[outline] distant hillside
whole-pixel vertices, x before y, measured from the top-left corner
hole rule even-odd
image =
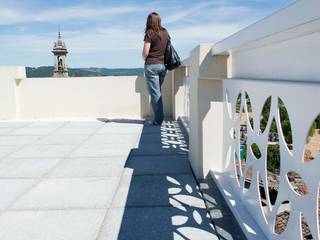
[[[90,67],[92,68],[69,68],[69,76],[72,77],[78,77],[99,76],[137,76],[135,75],[142,76],[143,74],[143,68],[96,68]],[[52,77],[53,73],[53,67],[51,66],[42,66],[40,67],[26,67],[26,73],[28,78],[37,77]]]

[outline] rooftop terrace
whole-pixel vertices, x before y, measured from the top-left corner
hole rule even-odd
[[[0,203],[0,240],[10,240],[45,239],[49,240],[64,239],[86,240],[107,239],[218,239],[218,232],[228,236],[234,235],[235,239],[242,234],[230,228],[216,230],[209,215],[198,184],[193,175],[187,158],[188,143],[177,122],[167,122],[161,126],[144,126],[141,121],[125,121],[107,122],[97,121],[0,121],[0,193],[2,197]],[[224,212],[228,210],[225,205],[218,208]],[[218,204],[224,204],[222,198]]]
[[[25,67],[0,67],[0,119],[5,120],[0,122],[0,195],[0,239],[15,240],[72,239],[210,239],[291,240],[320,239],[320,137],[320,70],[319,66],[320,46],[320,0],[301,0],[216,44],[201,44],[192,50],[182,66],[168,73],[162,88],[165,116],[171,120],[160,127],[143,125],[141,121],[152,117],[147,89],[143,77],[41,78],[25,78]],[[107,119],[141,119],[133,120],[103,121]],[[78,119],[96,119],[87,122]]]

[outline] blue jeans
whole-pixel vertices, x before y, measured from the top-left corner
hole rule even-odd
[[[163,83],[166,73],[166,68],[164,64],[145,64],[144,71],[145,69],[145,77],[148,89],[151,99],[151,104],[153,109],[154,115],[154,121],[159,124],[160,124],[164,121],[163,105],[161,93],[161,87]]]

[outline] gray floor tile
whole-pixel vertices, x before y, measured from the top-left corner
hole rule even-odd
[[[18,149],[19,149],[20,146],[14,145],[12,146],[0,146],[0,158],[1,158],[8,155]]]
[[[33,127],[35,128],[29,127],[23,127],[25,128],[20,128],[16,130],[9,133],[7,134],[10,135],[19,135],[30,136],[34,135],[36,136],[47,135],[53,132],[58,128],[54,127],[50,127],[44,128],[46,127],[41,128]]]
[[[73,122],[50,122],[40,121],[16,124],[4,123],[0,121],[0,129],[7,134],[0,137],[0,184],[0,209],[11,207],[0,215],[0,240],[11,240],[59,239],[76,240],[96,240],[99,235],[99,240],[130,239],[217,239],[214,228],[210,224],[203,199],[196,182],[191,173],[188,159],[187,143],[176,123],[165,122],[162,126],[145,126],[132,122],[101,122],[95,121]],[[224,206],[217,204],[218,197],[207,202],[213,216],[217,219],[216,225],[222,239],[228,239],[229,230],[226,226]],[[100,235],[99,231],[106,212],[107,216]],[[229,226],[237,226],[231,220]],[[234,233],[231,237],[238,237]]]
[[[101,157],[120,156],[128,156],[132,146],[131,145],[123,144],[82,144],[75,151],[74,150],[70,156],[71,157]]]
[[[160,144],[152,143],[154,144],[149,143],[151,144],[147,144],[139,145],[137,149],[133,149],[132,151],[132,155],[138,156],[157,155],[187,155],[188,153],[188,151],[186,147],[177,147],[167,146]]]
[[[105,210],[79,210],[77,211],[12,211],[4,213],[0,217],[0,239],[3,240],[95,240],[97,236],[101,223],[105,214]]]
[[[56,164],[62,159],[56,158],[5,158],[0,161],[0,178],[39,178],[48,172],[56,166]]]
[[[104,126],[106,123],[98,121],[73,121],[71,122],[67,122],[64,126],[64,127],[69,128],[98,128]]]
[[[105,208],[109,207],[111,199],[119,180],[118,178],[75,178],[73,179],[45,179],[18,200],[12,207],[12,209],[26,210],[29,209],[36,210],[38,209],[42,210],[57,209],[72,209]]]
[[[32,143],[36,141],[38,139],[42,137],[38,136],[0,136],[0,145],[3,146],[13,146],[24,145]]]
[[[84,135],[88,136],[92,134],[96,131],[97,131],[97,128],[93,127],[87,128],[71,128],[63,127],[61,128],[60,128],[53,133],[56,135]]]
[[[205,206],[192,175],[163,175],[141,176],[137,176],[123,175],[118,190],[112,203],[112,207],[125,207],[158,206],[187,205],[201,208],[205,208]]]
[[[33,143],[33,144],[40,145],[45,145],[49,144],[54,145],[77,145],[83,143],[88,137],[88,135],[81,135],[69,134],[67,135],[60,134],[56,135],[51,135],[42,137]]]
[[[127,161],[126,168],[133,169],[133,175],[158,174],[191,174],[190,166],[186,156],[182,155],[175,155],[153,156],[131,156],[129,160]]]
[[[156,143],[159,144],[162,142],[162,139],[160,134],[156,134],[150,133],[152,134],[146,134],[144,133],[143,135],[139,137],[139,145],[144,144]]]
[[[109,134],[103,135],[99,134],[95,134],[87,139],[86,144],[126,144],[131,145],[133,146],[137,144],[138,140],[138,135],[134,134]]]
[[[0,211],[1,211],[8,207],[15,200],[22,194],[30,188],[36,182],[35,180],[17,179],[0,179],[0,197],[1,195],[0,202]],[[2,239],[1,236],[0,239]]]
[[[15,129],[28,126],[28,125],[32,124],[32,122],[28,122],[16,121],[0,121],[0,128],[15,128]]]
[[[8,157],[19,158],[57,158],[64,157],[74,149],[76,147],[73,145],[31,145],[29,146],[23,147],[23,148],[9,155]]]
[[[63,161],[54,171],[49,174],[49,177],[57,178],[66,177],[111,177],[116,176],[120,177],[122,173],[126,159],[126,157],[106,157],[102,158],[68,158]]]
[[[16,130],[15,128],[0,128],[0,136],[3,135],[5,135]]]
[[[53,129],[61,127],[65,125],[66,123],[67,122],[51,121],[35,121],[28,125],[28,128],[53,128]]]
[[[109,210],[102,231],[98,240],[114,239],[123,240],[150,239],[155,240],[185,239],[218,240],[217,236],[213,232],[214,230],[204,209],[198,209],[187,207],[183,210],[173,207],[156,207],[148,208],[144,207],[142,208],[114,208]]]
[[[107,123],[101,128],[97,131],[97,134],[138,134],[140,133],[142,129],[142,125],[138,124],[125,124],[111,123]]]

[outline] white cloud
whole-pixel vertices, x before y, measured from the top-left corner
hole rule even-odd
[[[54,38],[49,36],[43,35],[18,34],[2,34],[1,37],[2,42],[1,44],[3,49],[6,50],[6,49],[10,50],[14,52],[23,52],[38,53],[51,50],[53,46],[53,42]]]
[[[94,28],[84,32],[80,30],[76,31],[63,32],[62,37],[71,53],[76,54],[82,54],[87,53],[89,54],[105,52],[123,52],[140,49],[142,48],[143,40],[143,32],[138,32],[128,28]],[[181,28],[171,29],[170,33],[173,39],[174,43],[181,47],[187,48],[191,48],[202,42],[209,42],[213,43],[235,32],[241,28],[241,25],[235,24],[227,24],[212,23],[205,25],[199,25]],[[2,35],[3,42],[2,47],[9,49],[20,49],[31,53],[50,52],[53,46],[56,36],[52,34],[43,35],[19,34],[9,34],[7,35]]]
[[[0,25],[10,25],[18,23],[26,23],[39,22],[46,23],[50,22],[54,23],[59,22],[70,20],[92,20],[107,19],[113,16],[117,15],[130,13],[144,10],[142,7],[133,5],[125,5],[117,7],[111,6],[103,6],[77,5],[79,6],[66,7],[37,11],[33,11],[29,9],[20,9],[0,8]]]
[[[90,53],[113,52],[124,52],[130,50],[141,49],[143,42],[143,33],[136,32],[129,29],[109,28],[108,29],[96,28],[97,29],[92,29],[85,32],[81,31],[63,32],[62,37],[71,53]],[[2,47],[5,49],[13,49],[16,51],[28,52],[33,53],[50,52],[53,47],[53,42],[56,40],[57,36],[50,34],[43,35],[37,34],[38,35],[26,34],[4,34],[1,36],[2,40]]]
[[[236,32],[241,29],[243,25],[235,23],[226,24],[218,23],[209,23],[205,25],[197,25],[181,28],[171,30],[171,35],[174,41],[183,46],[190,45],[190,43],[196,43],[197,44],[205,42],[206,43],[213,43],[226,37]]]
[[[21,17],[21,14],[17,11],[13,9],[7,8],[1,8],[0,6],[0,25],[8,25],[16,23],[20,21],[19,17]]]
[[[70,45],[74,52],[80,53],[105,52],[120,52],[139,49],[142,47],[143,41],[143,33],[134,31],[128,28],[107,28],[105,29],[99,28],[93,29],[85,34],[81,31],[68,34],[68,32],[65,33],[67,37],[66,38],[67,44]]]
[[[51,51],[57,34],[51,30],[51,23],[64,25],[62,35],[70,52],[70,59],[77,58],[77,63],[99,66],[101,63],[97,56],[103,56],[111,62],[117,61],[122,62],[122,66],[139,64],[141,50],[143,42],[143,31],[146,15],[149,11],[156,10],[160,12],[163,22],[170,32],[175,46],[186,56],[190,50],[200,43],[214,43],[232,34],[248,24],[256,20],[266,13],[262,10],[256,11],[256,8],[232,3],[226,0],[213,0],[189,4],[175,1],[172,5],[167,5],[162,2],[153,2],[143,5],[138,3],[129,5],[120,5],[114,6],[107,3],[103,5],[85,4],[55,8],[35,9],[29,4],[5,6],[0,7],[0,25],[6,30],[0,33],[3,51],[0,57],[0,65],[5,63],[9,55],[13,61],[25,62],[25,65],[35,65],[32,61],[41,63],[44,56],[51,61]],[[81,63],[81,59],[85,56],[90,62]],[[49,29],[44,29],[47,25]]]
[[[189,6],[177,7],[170,10],[172,11],[164,11],[164,13],[169,12],[169,14],[164,14],[163,19],[164,19],[163,24],[186,23],[190,23],[202,21],[205,25],[205,22],[212,22],[212,21],[216,22],[221,21],[238,19],[246,15],[246,18],[250,17],[246,14],[254,12],[254,9],[247,6],[239,6],[230,4],[226,4],[223,2],[206,2]]]
[[[92,6],[80,5],[78,6],[70,7],[54,9],[46,10],[41,12],[33,18],[34,21],[45,22],[52,22],[69,20],[74,19],[94,19],[107,18],[114,15],[123,14],[139,11],[144,10],[140,7],[136,6],[130,6],[110,7]]]
[[[215,3],[213,2],[205,2],[203,3],[197,4],[195,5],[191,5],[191,7],[184,8],[182,9],[178,9],[176,8],[172,10],[173,13],[169,15],[164,15],[163,19],[164,19],[163,23],[166,24],[174,23],[187,18],[189,16],[195,13],[213,5],[215,5]],[[168,10],[167,8],[166,10]]]

